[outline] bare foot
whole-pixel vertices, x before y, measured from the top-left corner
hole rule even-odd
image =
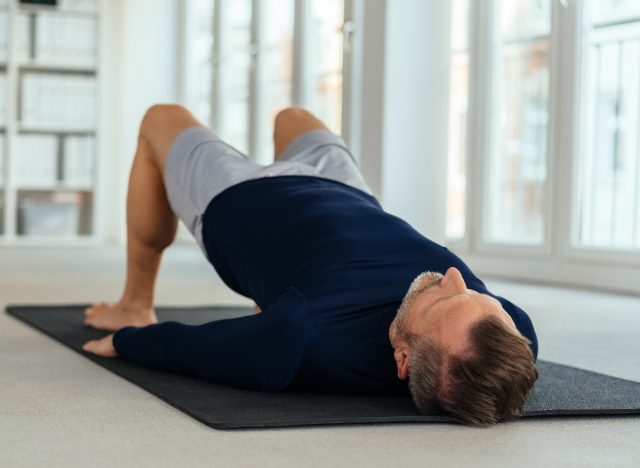
[[[141,307],[130,305],[126,305],[119,302],[115,304],[111,303],[102,302],[96,303],[85,309],[85,317],[84,324],[102,330],[116,331],[126,326],[144,326],[158,322],[155,312],[153,307]]]

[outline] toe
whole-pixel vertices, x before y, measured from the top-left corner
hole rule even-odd
[[[89,317],[90,316],[94,316],[98,314],[102,311],[108,308],[108,303],[102,302],[96,302],[91,305],[85,309],[85,316]]]
[[[86,351],[91,351],[92,347],[92,341],[88,341],[82,345],[82,349]]]

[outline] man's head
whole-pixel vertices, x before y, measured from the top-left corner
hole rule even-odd
[[[486,425],[520,416],[529,393],[538,376],[530,346],[531,342],[519,332],[511,318],[495,298],[467,288],[460,272],[452,266],[445,273],[423,272],[412,282],[390,327],[389,336],[392,345],[400,379],[409,378],[409,386],[415,403],[421,411],[428,412],[440,407],[460,422],[476,425]]]

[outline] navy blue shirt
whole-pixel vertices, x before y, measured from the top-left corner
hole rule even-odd
[[[114,334],[114,346],[121,356],[152,368],[195,374],[218,383],[269,391],[296,390],[341,393],[408,394],[407,381],[399,380],[388,335],[389,327],[412,280],[423,271],[429,270],[444,273],[452,265],[460,271],[469,289],[495,297],[512,318],[519,331],[530,340],[533,354],[537,358],[537,338],[529,316],[521,309],[506,299],[490,292],[461,259],[446,248],[428,239],[403,220],[384,211],[376,199],[362,191],[339,182],[312,176],[289,175],[249,180],[230,187],[212,199],[203,217],[203,237],[209,260],[224,282],[233,290],[254,300],[264,312],[250,316],[216,321],[197,326],[168,322],[142,327],[127,327]]]

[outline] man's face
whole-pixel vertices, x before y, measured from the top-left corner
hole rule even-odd
[[[520,334],[512,319],[502,307],[499,301],[492,297],[467,288],[461,274],[454,266],[446,271],[445,275],[435,272],[424,272],[413,280],[398,310],[397,315],[390,328],[390,340],[394,348],[408,344],[408,334],[428,335],[450,354],[463,354],[468,345],[468,331],[475,322],[490,315],[495,315],[516,333]]]

